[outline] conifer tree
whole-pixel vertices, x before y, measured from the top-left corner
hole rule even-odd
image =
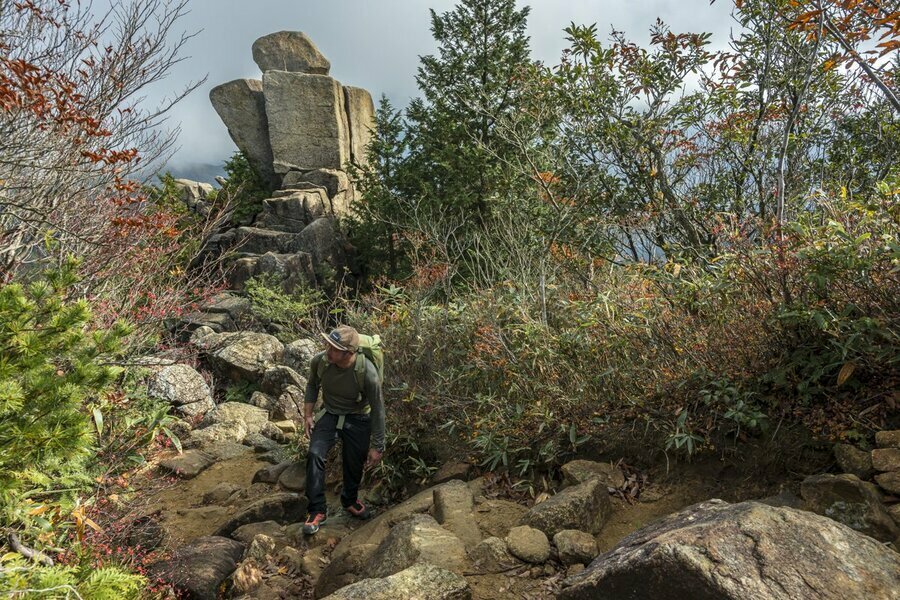
[[[529,39],[525,32],[529,8],[516,9],[515,0],[462,0],[454,10],[441,14],[431,11],[431,29],[438,46],[437,55],[422,57],[416,81],[425,98],[413,100],[409,108],[411,156],[423,187],[422,193],[443,204],[475,209],[481,218],[488,216],[487,200],[498,188],[503,179],[502,157],[507,150],[494,134],[495,120],[517,107],[522,86],[521,71],[529,65]]]

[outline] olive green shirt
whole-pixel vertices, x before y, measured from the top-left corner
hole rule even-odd
[[[320,353],[311,358],[309,375],[305,395],[305,402],[314,404],[317,400],[321,389],[325,410],[335,415],[360,414],[371,414],[372,434],[372,447],[380,451],[384,450],[385,414],[381,388],[375,366],[361,353],[357,355],[357,360],[366,360],[366,370],[361,400],[354,364],[344,369],[328,362],[324,353]],[[327,365],[320,380],[318,365],[319,361],[326,361]]]

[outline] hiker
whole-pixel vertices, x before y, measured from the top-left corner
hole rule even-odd
[[[304,534],[315,534],[326,519],[325,478],[326,456],[338,439],[342,439],[343,487],[341,503],[350,515],[362,519],[369,518],[369,510],[357,497],[364,469],[374,466],[381,460],[385,443],[384,405],[382,395],[380,370],[383,360],[372,362],[360,348],[360,336],[354,328],[341,325],[328,334],[321,333],[326,342],[326,350],[315,355],[311,360],[304,405],[304,429],[310,441],[306,474],[306,493],[308,500],[308,516],[303,528]],[[314,417],[313,410],[321,387],[325,407]],[[380,358],[379,337],[363,338],[373,340]]]

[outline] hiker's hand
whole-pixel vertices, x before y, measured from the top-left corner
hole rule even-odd
[[[307,437],[309,438],[311,437],[311,433],[313,429],[315,424],[315,420],[314,416],[310,416],[305,418],[304,423],[304,429]]]
[[[380,462],[382,458],[383,452],[373,448],[369,450],[368,457],[365,466],[366,470],[375,466]]]

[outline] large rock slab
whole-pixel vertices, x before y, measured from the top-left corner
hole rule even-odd
[[[151,396],[162,400],[174,406],[180,412],[192,416],[205,413],[215,407],[208,384],[198,372],[187,364],[176,364],[162,368],[150,381],[148,392]]]
[[[522,519],[522,523],[541,530],[550,538],[560,531],[567,529],[573,529],[595,534],[599,532],[612,514],[612,507],[605,482],[599,478],[594,477],[580,484],[566,488],[555,495],[531,508]]]
[[[882,504],[879,491],[874,484],[862,481],[856,476],[848,474],[836,475],[823,474],[808,477],[801,483],[801,494],[809,510],[832,519],[882,541],[894,541],[900,532]]]
[[[216,600],[219,586],[235,569],[244,552],[244,544],[224,537],[214,536],[207,536],[199,538],[175,551],[171,558],[152,564],[148,570],[152,578],[160,578],[171,583],[187,597],[196,600]]]
[[[411,599],[444,600],[471,600],[471,591],[465,578],[455,573],[430,564],[418,564],[391,576],[381,579],[366,579],[345,587],[326,597],[329,600],[390,600]]]
[[[307,503],[306,498],[297,494],[284,492],[269,495],[253,503],[237,514],[217,530],[216,535],[229,536],[240,527],[252,523],[267,521],[273,521],[283,524],[287,524],[304,520]]]
[[[353,163],[359,166],[364,166],[366,162],[366,148],[371,139],[375,124],[375,107],[370,93],[365,89],[345,85],[344,90],[350,135],[350,143],[351,159]]]
[[[629,535],[610,551],[598,557],[585,571],[563,581],[558,597],[564,600],[615,600],[626,598],[725,600],[760,598],[775,600],[845,600],[851,598],[884,600],[900,598],[900,556],[871,539],[829,519],[797,509],[771,507],[753,502],[734,504],[714,500],[688,508]]]
[[[456,536],[444,529],[430,515],[415,515],[394,526],[365,567],[364,572],[365,576],[371,578],[380,578],[389,576],[418,563],[429,563],[456,572],[462,572],[466,561],[466,553],[465,546]]]
[[[272,166],[273,156],[269,136],[268,126],[262,82],[254,79],[239,79],[214,87],[209,95],[213,107],[226,126],[233,141],[267,182],[274,183],[275,178]]]
[[[205,353],[212,367],[220,374],[234,381],[259,381],[266,370],[280,361],[284,350],[283,344],[275,337],[264,333],[248,332],[206,335],[202,341]]]
[[[350,141],[342,87],[339,82],[327,76],[272,70],[263,74],[263,87],[269,124],[269,133],[273,154],[273,167],[276,173],[284,174],[292,170],[307,171],[321,168],[340,169],[350,160]]]
[[[273,70],[325,75],[329,75],[330,63],[306,34],[299,31],[281,31],[266,35],[256,40],[252,46],[252,54],[254,60],[262,72]]]

